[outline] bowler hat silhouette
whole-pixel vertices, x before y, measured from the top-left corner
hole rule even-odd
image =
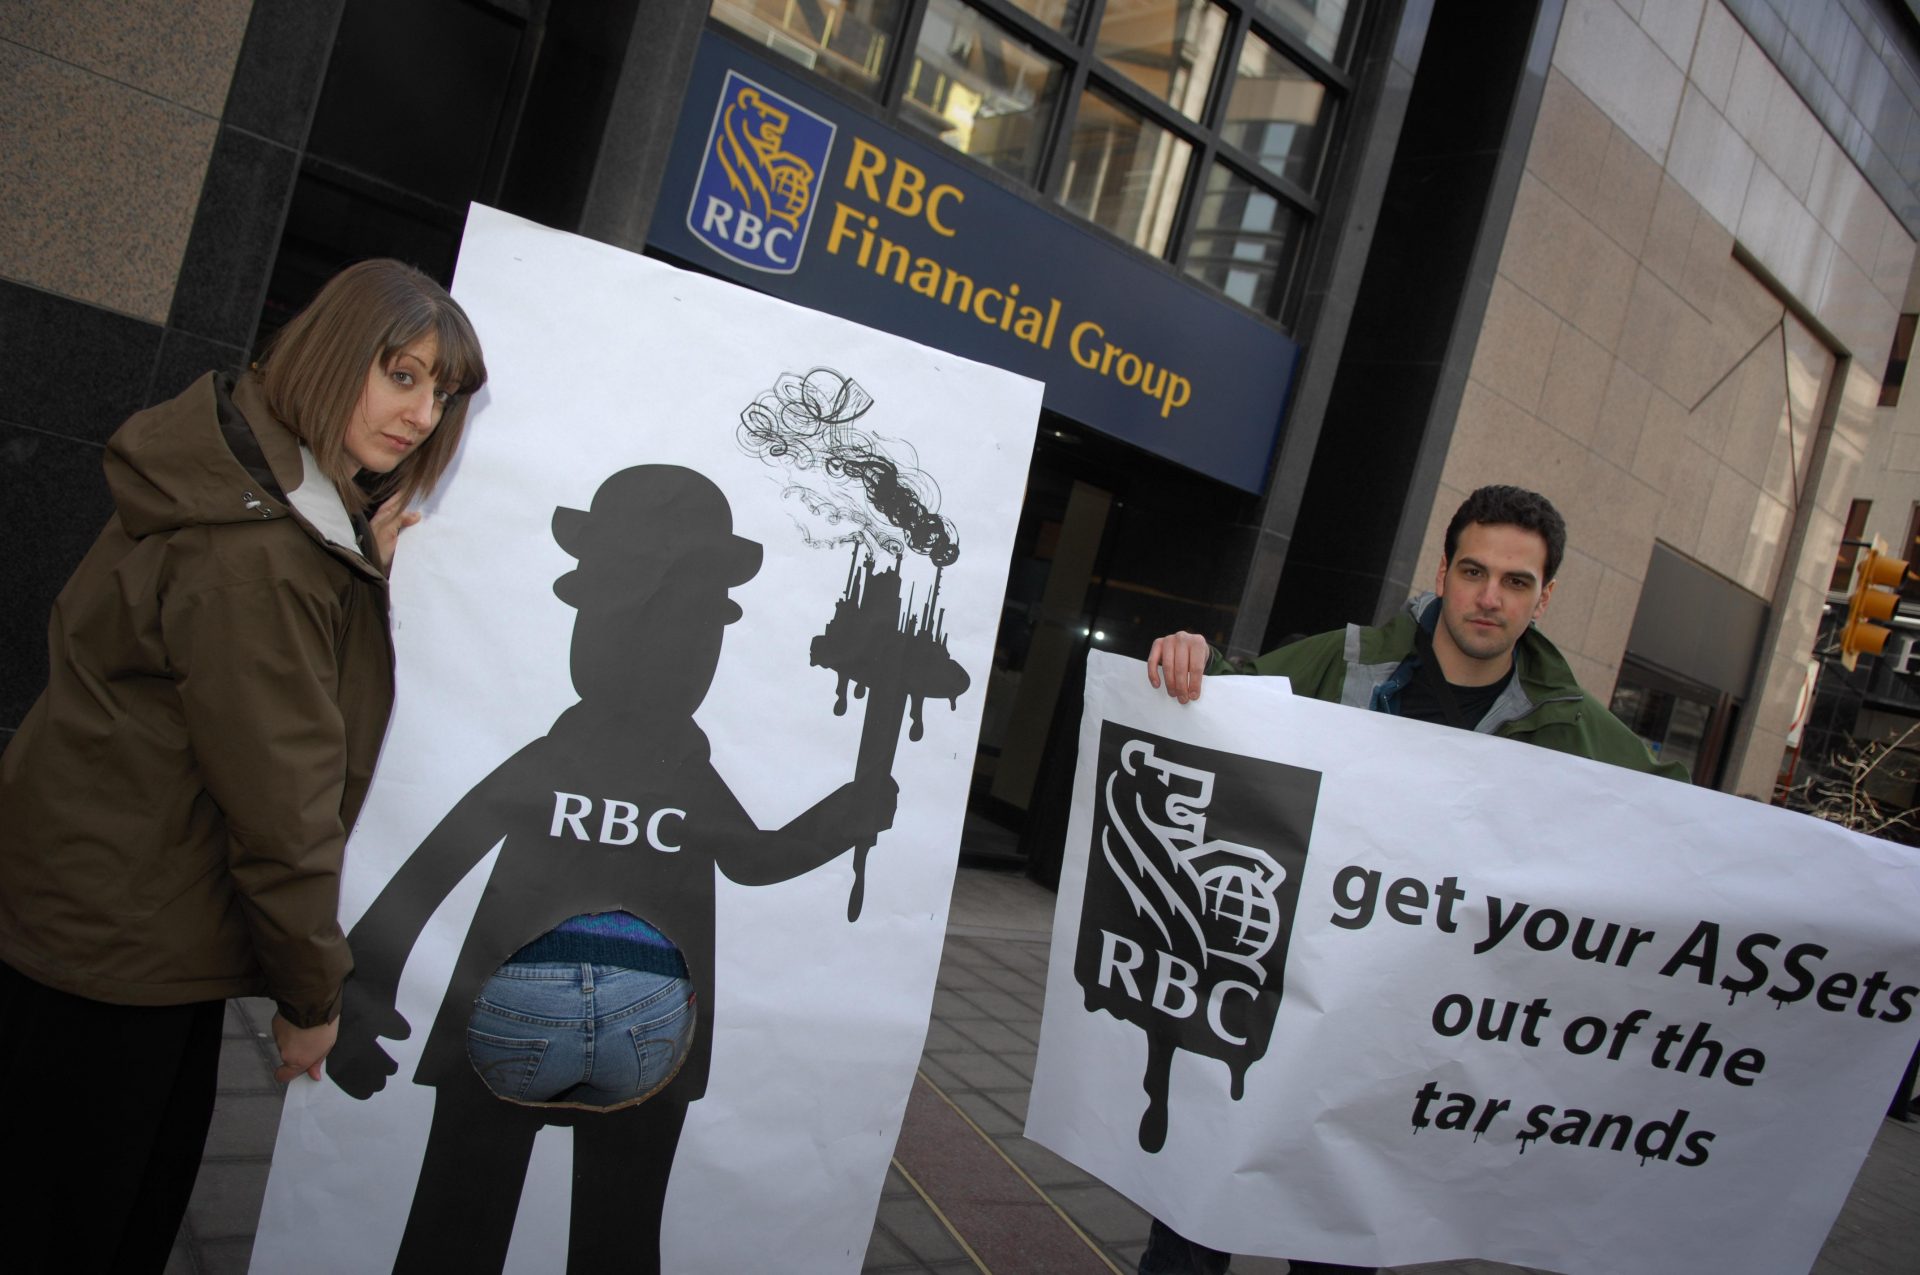
[[[561,600],[577,608],[595,602],[616,602],[649,593],[670,575],[693,576],[723,590],[753,578],[762,563],[762,545],[732,533],[731,509],[724,494],[704,474],[676,465],[641,465],[615,472],[599,486],[587,511],[559,506],[552,517],[552,531],[559,546],[579,561],[579,567],[556,580],[552,589]]]

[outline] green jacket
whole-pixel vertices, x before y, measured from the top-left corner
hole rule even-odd
[[[1681,764],[1657,762],[1641,739],[1579,685],[1565,659],[1544,635],[1530,625],[1515,647],[1516,675],[1474,730],[1520,740],[1554,750],[1687,782],[1689,777]],[[1215,651],[1207,671],[1209,675],[1240,673],[1287,676],[1295,693],[1375,711],[1394,712],[1399,692],[1411,678],[1416,622],[1430,629],[1437,620],[1438,598],[1423,593],[1384,625],[1375,628],[1353,625],[1304,639],[1250,660],[1228,660]]]

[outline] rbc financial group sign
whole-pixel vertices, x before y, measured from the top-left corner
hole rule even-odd
[[[1299,348],[1283,334],[1101,237],[974,174],[938,146],[912,141],[718,36],[704,34],[648,240],[657,249],[765,292],[1044,381],[1049,409],[1246,491],[1262,489]]]

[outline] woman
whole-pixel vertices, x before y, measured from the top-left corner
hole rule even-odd
[[[410,502],[432,490],[456,451],[471,396],[487,375],[467,316],[436,282],[397,261],[367,261],[341,272],[275,339],[260,366],[239,378],[208,374],[171,402],[137,413],[108,442],[105,465],[117,512],[57,599],[49,628],[50,682],[0,759],[0,1075],[9,1114],[0,1124],[0,1151],[28,1186],[0,1194],[9,1246],[26,1245],[20,1270],[161,1270],[186,1207],[212,1112],[225,997],[271,995],[281,1082],[319,1069],[335,1038],[341,986],[351,962],[336,914],[343,845],[360,807],[387,722],[393,688],[385,577]]]

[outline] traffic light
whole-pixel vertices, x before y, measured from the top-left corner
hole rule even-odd
[[[1895,614],[1899,600],[1898,589],[1907,572],[1908,561],[1887,556],[1886,545],[1878,536],[1861,560],[1849,602],[1846,620],[1840,635],[1841,662],[1848,671],[1854,671],[1860,654],[1879,655],[1886,645],[1892,629],[1886,624]]]

